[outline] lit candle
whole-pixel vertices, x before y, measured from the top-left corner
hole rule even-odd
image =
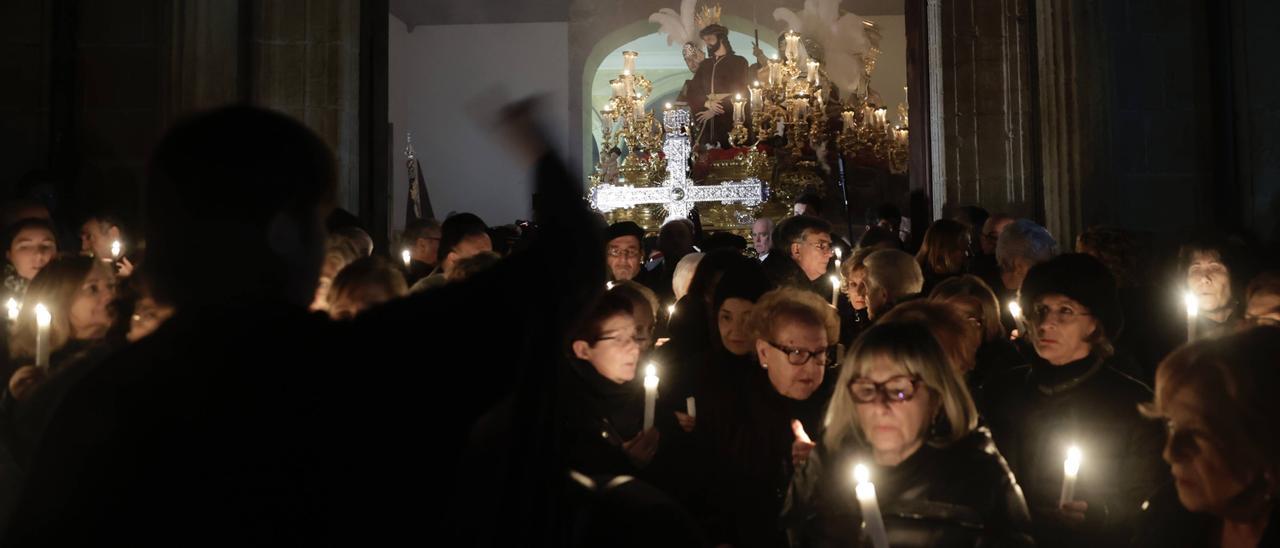
[[[855,492],[862,511],[863,527],[875,548],[888,548],[887,535],[878,504],[874,484],[870,482],[869,471],[865,465],[857,464],[854,468]]]
[[[624,96],[633,96],[633,77],[630,71],[624,70],[621,77],[623,85],[623,90]]]
[[[1068,450],[1066,458],[1064,462],[1064,475],[1059,505],[1060,507],[1073,500],[1075,484],[1082,459],[1082,452],[1077,446],[1071,446]]]
[[[691,396],[686,398],[686,404],[687,414],[692,418],[696,418],[696,403],[694,397]]]
[[[622,54],[624,58],[624,73],[633,73],[635,70],[635,61],[639,53],[635,51],[624,51]]]
[[[841,115],[843,126],[843,131],[851,131],[854,126],[854,111],[842,111]]]
[[[832,307],[837,306],[837,301],[839,293],[840,285],[839,277],[835,275],[831,275],[829,278],[833,289],[831,300]]]
[[[614,283],[610,281],[607,281],[606,284],[606,290],[612,290],[613,286],[614,288]]]
[[[781,76],[780,72],[781,68],[781,63],[776,59],[772,59],[769,63],[769,86],[775,86],[781,84]]]
[[[49,330],[51,322],[51,316],[47,308],[42,304],[36,304],[34,310],[36,317],[37,328],[36,345],[36,367],[39,368],[47,369],[49,365],[49,356],[50,352],[49,343]]]
[[[735,94],[735,99],[733,102],[734,113],[733,111],[733,123],[736,125],[742,124],[744,120],[744,113],[745,101],[743,101],[740,94]]]
[[[12,322],[18,319],[20,307],[17,301],[13,298],[9,298],[6,302],[6,304],[8,315],[8,319]]]
[[[819,64],[817,61],[811,59],[806,63],[807,69],[806,81],[813,83],[815,85],[817,85],[817,71]]]
[[[793,61],[797,59],[799,54],[799,44],[800,36],[793,32],[789,32],[785,38],[785,55],[788,60]]]
[[[610,80],[610,85],[612,89],[612,97],[619,97],[623,96],[624,85],[621,79]]]
[[[113,259],[117,260],[121,257],[122,246],[121,242],[118,240],[114,240],[111,244],[111,252]]]
[[[644,380],[645,396],[644,418],[643,429],[648,430],[653,427],[655,408],[659,379],[656,373],[656,366],[651,363],[646,367]]]
[[[676,304],[673,303],[673,304],[667,306],[668,316],[669,319],[674,316],[674,314],[676,310]]]
[[[669,111],[673,109],[673,107],[672,103],[667,102],[669,103],[665,103],[664,107],[664,111]]]
[[[1023,324],[1022,310],[1019,303],[1015,300],[1011,300],[1008,304],[1008,308],[1016,326],[1011,334],[1012,338],[1016,338],[1019,336],[1019,332]]]
[[[602,121],[606,129],[612,129],[614,119],[614,112],[613,103],[609,102],[604,107],[601,112]]]
[[[1193,293],[1187,291],[1184,295],[1184,301],[1186,309],[1187,319],[1187,341],[1190,342],[1194,341],[1196,337],[1196,322],[1199,306],[1197,296]]]
[[[841,247],[834,247],[833,250],[835,257],[835,269],[838,274],[842,275],[841,271],[842,251]]]
[[[879,127],[885,127],[887,124],[887,108],[881,107],[876,110],[876,120]]]
[[[401,256],[405,266],[409,268],[411,261],[411,255],[410,250],[406,248],[402,250]]]

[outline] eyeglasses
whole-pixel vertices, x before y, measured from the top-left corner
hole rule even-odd
[[[639,346],[646,346],[649,337],[638,334],[628,336],[621,335],[597,338],[595,342],[608,341],[614,344],[617,344],[625,348],[629,343],[633,343]]]
[[[1079,316],[1088,316],[1093,314],[1086,312],[1081,312],[1065,306],[1061,306],[1054,309],[1044,305],[1037,305],[1031,311],[1031,317],[1034,321],[1049,320],[1063,324],[1072,322]]]
[[[770,341],[766,341],[766,343],[785,354],[789,363],[794,366],[802,366],[808,363],[812,360],[816,360],[819,367],[835,367],[835,361],[834,356],[835,350],[834,346],[817,351],[813,351],[790,347]]]
[[[801,242],[806,245],[810,245],[816,248],[821,252],[830,252],[832,249],[832,242],[828,241],[820,241],[816,242]]]
[[[607,252],[610,257],[618,258],[619,257],[630,259],[639,257],[640,255],[639,251],[632,249],[610,248]]]
[[[923,382],[920,377],[913,375],[898,375],[879,383],[874,382],[869,379],[860,377],[853,380],[848,387],[851,395],[856,402],[863,403],[876,403],[882,395],[887,402],[905,402],[913,399],[919,386]]]

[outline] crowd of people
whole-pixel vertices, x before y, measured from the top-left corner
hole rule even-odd
[[[290,118],[245,106],[199,114],[171,128],[152,155],[141,231],[106,211],[64,220],[37,201],[11,200],[1,210],[8,243],[2,295],[10,312],[0,364],[8,381],[0,405],[0,545],[126,544],[388,544],[413,539],[471,545],[795,547],[860,546],[1236,547],[1280,546],[1280,272],[1237,238],[1206,236],[1186,241],[1165,278],[1153,272],[1141,233],[1110,227],[1089,228],[1067,250],[1036,222],[970,206],[951,210],[917,234],[888,203],[852,242],[820,216],[821,201],[805,194],[786,219],[757,218],[748,236],[708,232],[690,219],[670,219],[653,237],[632,221],[607,224],[583,201],[581,184],[565,170],[521,103],[507,108],[498,128],[535,175],[533,220],[495,227],[470,212],[408,222],[397,245],[381,250],[355,217],[336,209],[333,155],[319,138]],[[875,484],[873,513],[861,487]],[[79,247],[62,231],[79,227]]]

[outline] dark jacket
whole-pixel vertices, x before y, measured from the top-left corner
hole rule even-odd
[[[500,523],[493,545],[559,544],[560,490],[566,470],[556,455],[553,416],[562,338],[574,316],[604,289],[604,245],[581,198],[581,188],[550,153],[539,163],[533,205],[541,236],[531,247],[464,281],[371,308],[351,322],[334,323],[266,294],[225,302],[184,306],[152,335],[107,358],[68,391],[39,445],[3,546],[100,545],[387,545],[471,535],[458,531],[458,516],[489,511]],[[504,445],[504,460],[485,473],[502,479],[481,508],[445,503],[472,486],[471,477],[457,472],[468,432],[475,420],[507,396],[519,411]],[[405,361],[423,343],[438,350],[437,359]],[[496,319],[515,327],[496,339],[490,328]]]
[[[784,546],[786,541],[779,518],[792,473],[791,450],[795,438],[790,421],[799,419],[812,439],[822,436],[822,419],[831,393],[828,386],[821,387],[806,401],[796,401],[778,394],[770,382],[764,369],[750,357],[719,362],[721,374],[716,381],[704,385],[704,395],[700,400],[697,433],[701,447],[700,464],[705,478],[707,507],[702,516],[711,544],[727,543],[737,548]]]
[[[787,522],[793,547],[842,547],[866,545],[860,536],[861,511],[848,473],[854,463],[861,462],[872,468],[872,476],[891,546],[898,548],[925,547],[1034,546],[1030,533],[1030,519],[1021,489],[985,428],[980,428],[947,447],[938,448],[926,444],[899,465],[892,467],[875,467],[862,450],[852,447],[833,452],[819,450],[797,471],[788,500]]]
[[[1140,416],[1136,406],[1153,398],[1147,386],[1113,368],[1108,361],[1092,356],[1059,367],[1037,360],[992,379],[983,391],[980,410],[998,445],[1023,488],[1034,522],[1037,543],[1042,546],[1088,546],[1096,548],[1125,545],[1133,535],[1140,505],[1167,477],[1167,468],[1160,458],[1164,437],[1159,425]],[[1068,446],[1077,444],[1084,454],[1073,498],[1089,503],[1084,526],[1067,528],[1054,522],[1052,512],[1058,507],[1063,479],[1063,464]]]
[[[1135,548],[1199,548],[1209,546],[1217,546],[1220,542],[1222,520],[1209,514],[1193,513],[1184,508],[1178,499],[1176,488],[1173,483],[1167,483],[1142,505],[1141,526],[1131,546]],[[1262,548],[1280,547],[1280,506],[1273,505],[1267,527],[1257,547]]]
[[[561,442],[566,463],[570,468],[588,476],[609,475],[637,475],[640,469],[628,459],[623,449],[623,443],[639,434],[643,425],[644,391],[640,376],[627,383],[618,384],[599,375],[590,363],[575,359],[567,363],[568,373],[562,376],[560,415]]]

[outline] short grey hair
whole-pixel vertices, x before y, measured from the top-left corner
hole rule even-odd
[[[913,256],[903,251],[892,249],[885,249],[873,252],[867,256],[864,262],[867,271],[866,282],[868,291],[875,289],[884,289],[890,299],[895,301],[904,296],[922,292],[924,280],[920,266]]]
[[[1022,218],[1008,225],[1002,230],[999,236],[996,249],[996,258],[998,263],[1002,265],[1008,265],[1015,259],[1020,258],[1024,259],[1032,265],[1047,261],[1059,253],[1058,244],[1048,230],[1028,219]]]

